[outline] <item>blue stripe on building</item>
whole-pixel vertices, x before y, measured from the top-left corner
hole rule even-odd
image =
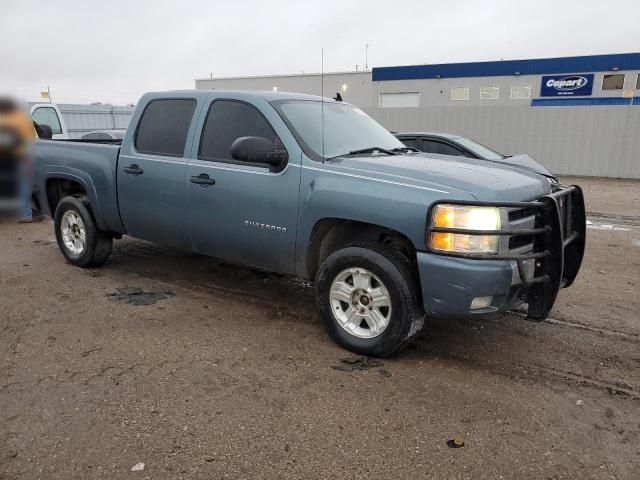
[[[536,59],[442,64],[388,67],[378,67],[372,69],[372,81],[380,81],[422,79],[497,76],[528,75],[538,75],[583,72],[599,72],[617,70],[640,70],[640,53],[629,53],[625,54],[616,54]]]
[[[620,98],[622,97],[593,97],[589,98],[539,98],[531,100],[531,106],[594,106],[613,105],[640,106],[640,97]]]

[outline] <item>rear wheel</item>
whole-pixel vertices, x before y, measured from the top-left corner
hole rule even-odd
[[[111,235],[98,229],[92,216],[87,207],[87,199],[69,196],[62,199],[56,209],[54,217],[54,229],[60,250],[69,263],[81,267],[95,267],[104,264],[111,252],[113,240]]]
[[[409,343],[422,328],[424,321],[424,314],[419,301],[416,286],[417,282],[409,261],[392,250],[379,245],[358,245],[341,249],[329,256],[319,269],[316,279],[316,293],[318,306],[324,326],[335,341],[345,348],[357,353],[374,356],[388,356],[398,351]]]

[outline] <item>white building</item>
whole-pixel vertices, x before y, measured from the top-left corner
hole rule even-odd
[[[359,106],[391,131],[438,131],[461,134],[475,139],[504,153],[528,153],[556,173],[562,174],[640,178],[640,53],[574,57],[374,68],[372,71],[334,73],[312,74],[196,79],[196,89],[227,89],[278,90],[332,96],[339,92],[344,100]]]

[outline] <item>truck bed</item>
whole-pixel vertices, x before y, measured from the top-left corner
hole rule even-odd
[[[34,180],[34,187],[36,192],[47,192],[47,186],[44,179],[51,176],[60,178],[64,178],[78,182],[84,186],[86,190],[93,209],[96,210],[96,219],[103,223],[100,227],[113,232],[124,232],[118,211],[117,194],[115,189],[118,158],[120,150],[119,144],[102,141],[62,140],[37,140],[34,146],[33,154],[35,175]],[[49,211],[46,205],[42,205],[43,212],[53,217],[54,213]]]

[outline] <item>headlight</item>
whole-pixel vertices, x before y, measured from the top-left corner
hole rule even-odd
[[[432,209],[431,227],[482,231],[487,230],[499,230],[501,226],[499,209],[494,207],[439,204]],[[470,235],[462,233],[430,232],[429,244],[432,250],[445,252],[466,253],[497,253],[499,244],[499,236],[493,235]]]

